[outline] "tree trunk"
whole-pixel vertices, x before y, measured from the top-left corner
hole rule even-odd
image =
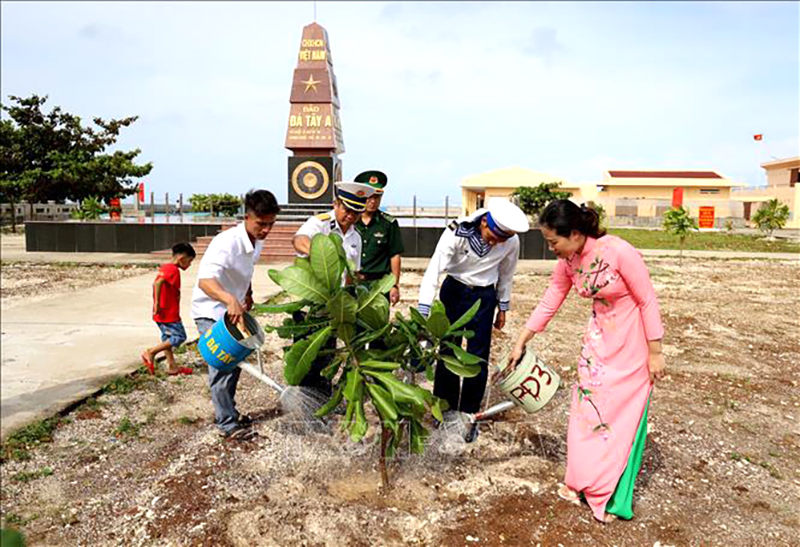
[[[389,435],[389,431],[385,426],[381,425],[381,448],[379,462],[383,490],[387,492],[390,488],[389,478],[386,466],[386,450],[388,443]]]

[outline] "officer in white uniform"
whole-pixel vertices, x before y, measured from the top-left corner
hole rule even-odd
[[[361,268],[362,238],[354,226],[366,208],[366,199],[373,194],[375,189],[367,184],[352,182],[336,182],[334,186],[334,207],[332,211],[311,217],[298,230],[292,240],[293,245],[298,255],[302,257],[308,256],[312,238],[317,234],[337,233],[342,237],[343,245],[347,259],[353,262],[355,273]],[[306,376],[301,382],[300,386],[313,388],[329,395],[331,394],[331,383],[319,373],[330,363],[330,358],[321,357],[316,359]],[[299,322],[304,320],[304,312],[295,312],[292,317]],[[335,347],[335,337],[328,341],[328,349]],[[343,275],[343,283],[347,281]]]
[[[489,199],[486,208],[451,223],[441,236],[421,283],[418,308],[423,315],[429,315],[432,303],[435,299],[441,272],[447,273],[439,294],[451,322],[457,321],[478,299],[482,302],[477,313],[464,328],[475,331],[474,337],[468,340],[467,351],[484,359],[481,372],[476,377],[461,379],[441,363],[437,363],[433,394],[448,401],[450,409],[473,414],[478,411],[484,394],[488,373],[488,361],[491,344],[492,326],[502,330],[510,304],[513,276],[518,260],[520,241],[516,234],[528,231],[529,223],[523,211],[506,199],[494,197]],[[475,427],[469,439],[473,441],[478,432]]]
[[[308,256],[311,240],[315,234],[322,234],[337,233],[343,238],[343,245],[347,258],[354,263],[356,272],[361,268],[362,240],[360,235],[354,226],[366,208],[366,201],[376,190],[367,184],[354,182],[336,182],[334,186],[334,207],[332,211],[314,216],[309,218],[296,233],[292,240],[293,245],[299,256],[303,257]]]

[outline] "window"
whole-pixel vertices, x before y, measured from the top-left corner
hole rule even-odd
[[[703,195],[712,195],[719,194],[720,190],[716,188],[701,188],[700,190],[700,194]]]
[[[800,182],[800,169],[796,168],[790,170],[790,187],[795,187],[798,182]]]

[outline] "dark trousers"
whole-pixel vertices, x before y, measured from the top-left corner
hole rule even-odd
[[[434,385],[434,395],[447,400],[450,409],[468,413],[478,412],[484,394],[488,376],[488,361],[490,352],[492,330],[497,302],[496,290],[494,286],[470,288],[448,275],[442,285],[439,296],[446,309],[447,316],[451,323],[460,318],[477,300],[481,300],[480,308],[474,317],[464,328],[475,332],[474,336],[467,341],[467,351],[486,360],[481,365],[481,371],[476,377],[462,379],[447,369],[443,362],[437,362]],[[461,345],[461,339],[452,341],[456,345]],[[442,353],[451,353],[448,349]]]

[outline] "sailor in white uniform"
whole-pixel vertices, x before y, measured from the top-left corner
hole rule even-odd
[[[312,238],[317,234],[337,233],[342,237],[343,245],[347,259],[353,262],[355,273],[359,270],[361,265],[362,243],[361,236],[354,226],[366,208],[366,200],[374,193],[375,189],[367,184],[354,182],[336,182],[334,186],[334,207],[332,211],[311,217],[300,227],[292,239],[293,246],[300,257],[308,256]],[[319,373],[330,363],[330,357],[318,357],[305,377],[301,382],[301,386],[315,389],[327,394],[331,395],[331,383]],[[293,316],[294,320],[300,322],[305,318],[303,312],[295,312]],[[327,349],[335,348],[336,337],[329,339]],[[346,273],[343,277],[343,285],[347,282]]]
[[[528,231],[529,223],[523,211],[506,199],[496,197],[489,199],[486,208],[452,222],[441,236],[421,283],[418,308],[423,315],[429,315],[432,303],[436,296],[440,274],[447,273],[438,296],[445,306],[448,318],[452,323],[463,315],[477,300],[481,301],[479,311],[465,327],[476,334],[467,342],[467,351],[484,359],[480,374],[472,378],[464,378],[462,385],[459,377],[450,371],[441,363],[437,364],[433,394],[448,401],[450,409],[470,413],[478,412],[484,394],[488,373],[488,361],[491,344],[492,326],[501,330],[505,323],[505,316],[510,306],[513,277],[518,260],[520,241],[516,234]]]
[[[342,237],[343,245],[347,258],[355,264],[355,271],[360,270],[362,250],[362,238],[354,226],[359,219],[366,207],[366,200],[375,192],[374,188],[364,183],[350,182],[336,182],[334,186],[334,207],[332,211],[314,216],[309,218],[298,230],[292,240],[293,245],[298,255],[302,257],[308,256],[311,240],[315,234],[322,234],[337,233]]]

